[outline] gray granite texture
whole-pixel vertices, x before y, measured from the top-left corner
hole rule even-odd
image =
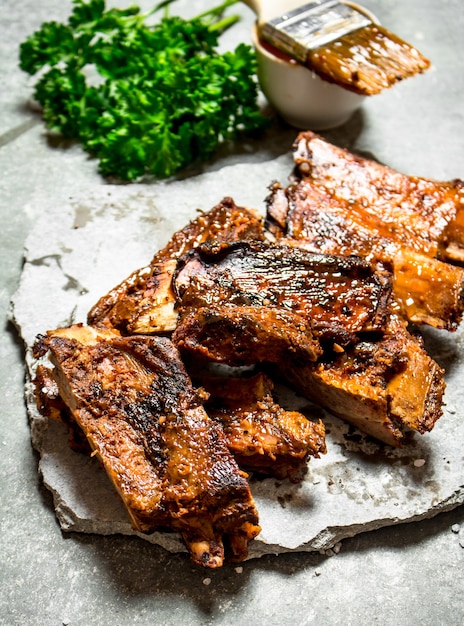
[[[153,240],[129,247],[115,264],[102,246],[84,262],[84,272],[80,275],[67,248],[97,221],[88,219],[96,200],[113,191],[97,175],[94,163],[75,145],[50,146],[39,117],[27,107],[31,86],[16,64],[18,44],[45,20],[67,18],[72,3],[63,0],[3,1],[0,26],[1,108],[0,128],[1,286],[0,293],[4,332],[0,338],[2,401],[0,428],[1,521],[0,624],[80,625],[135,624],[192,625],[215,624],[461,624],[464,620],[463,576],[464,548],[464,513],[460,501],[463,481],[458,479],[462,466],[462,375],[456,364],[462,351],[461,332],[445,340],[430,333],[427,344],[447,368],[453,395],[442,420],[403,464],[402,477],[413,485],[406,495],[391,488],[398,468],[394,461],[370,468],[384,482],[374,495],[380,508],[388,492],[406,512],[387,527],[361,532],[376,525],[357,528],[355,537],[330,536],[322,549],[344,538],[330,550],[269,555],[210,573],[193,567],[183,553],[173,553],[136,537],[72,532],[74,510],[68,512],[72,531],[62,532],[56,521],[55,503],[39,477],[39,458],[33,448],[24,397],[25,359],[23,344],[11,320],[11,298],[22,311],[28,279],[40,284],[36,323],[20,320],[26,341],[58,319],[80,318],[96,287],[103,290],[151,257],[159,230],[153,228]],[[442,179],[464,177],[464,61],[464,16],[459,0],[437,3],[428,0],[365,2],[389,28],[416,44],[433,60],[433,68],[425,75],[406,82],[369,101],[344,127],[325,134],[330,140],[370,155],[404,172]],[[275,121],[264,141],[235,146],[184,181],[189,200],[162,216],[173,226],[197,207],[207,208],[226,194],[246,203],[261,203],[270,177],[286,172],[295,131]],[[118,202],[108,209],[116,222],[127,207],[123,198],[139,193],[138,211],[152,211],[162,204],[145,199],[168,197],[166,185],[154,185],[152,189],[117,189]],[[244,17],[225,44],[248,40],[253,17],[246,7],[239,7]],[[351,506],[362,495],[351,475],[338,484]],[[281,505],[279,536],[291,537],[294,520]],[[178,9],[187,15],[201,10],[208,2],[179,0]],[[417,510],[417,492],[427,483],[436,497]],[[85,508],[86,485],[78,482],[73,498]],[[229,188],[231,169],[244,168],[243,181]],[[353,461],[354,452],[337,446],[336,460]],[[444,477],[448,459],[454,464],[446,479],[432,485],[438,466]],[[316,491],[328,482],[315,474],[312,487]],[[114,243],[131,240],[115,228]],[[53,245],[62,232],[64,247],[59,250]],[[58,296],[54,291],[57,279],[63,287]],[[64,479],[57,465],[54,480]],[[36,263],[23,265],[25,243],[27,259]],[[264,500],[260,505],[264,517],[268,516]],[[70,263],[60,268],[59,256]],[[63,505],[61,523],[67,514]]]

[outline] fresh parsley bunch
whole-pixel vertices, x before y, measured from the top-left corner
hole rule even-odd
[[[104,0],[73,0],[73,10],[67,24],[48,22],[20,45],[20,68],[36,78],[34,97],[42,107],[44,120],[51,130],[81,142],[86,151],[98,159],[100,174],[130,181],[149,174],[162,178],[170,176],[198,159],[207,160],[222,142],[244,132],[253,132],[263,128],[266,123],[257,106],[256,60],[251,46],[241,44],[232,52],[218,53],[218,37],[237,20],[237,16],[223,17],[225,9],[239,0],[228,0],[190,20],[168,15],[167,7],[173,0],[164,0],[146,15],[137,6],[121,9],[106,9]],[[164,8],[162,19],[149,25],[149,16]]]

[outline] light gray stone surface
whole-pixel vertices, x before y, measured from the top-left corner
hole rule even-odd
[[[45,20],[67,18],[71,4],[62,0],[3,0],[0,27],[1,108],[0,127],[1,288],[0,299],[5,332],[0,336],[2,400],[0,427],[0,537],[2,556],[0,571],[0,624],[62,625],[155,624],[177,625],[230,624],[434,624],[459,625],[464,621],[463,579],[464,513],[462,505],[423,521],[398,524],[345,539],[332,553],[300,553],[269,555],[209,573],[192,566],[184,554],[172,554],[136,537],[60,532],[49,490],[44,489],[38,473],[39,459],[32,448],[24,398],[24,349],[10,320],[10,301],[18,288],[22,270],[24,242],[51,208],[54,212],[43,235],[42,250],[47,251],[46,237],[62,229],[67,213],[58,216],[55,209],[102,192],[106,187],[95,171],[95,164],[75,146],[50,147],[41,123],[25,104],[30,96],[30,82],[17,68],[18,44]],[[394,31],[420,46],[433,62],[433,70],[369,101],[345,127],[327,134],[327,138],[367,153],[404,172],[444,179],[463,176],[464,116],[463,14],[460,0],[438,3],[427,0],[387,0],[381,3],[364,2]],[[459,430],[462,401],[447,407],[447,414],[426,440],[426,450],[413,458],[427,460],[422,467],[404,463],[406,480],[426,481],[445,455],[458,454],[463,442]],[[281,168],[295,133],[276,122],[263,143],[249,142],[223,154],[204,168],[224,176],[224,166],[275,162]],[[454,365],[463,345],[459,334],[444,342],[431,334],[428,346],[442,359],[457,390],[462,382]],[[41,309],[37,308],[37,325],[39,332],[58,305],[69,316],[69,304],[80,288],[72,281],[65,283],[66,307],[50,293]],[[252,14],[243,6],[244,19],[228,40],[247,40]],[[211,200],[204,186],[192,192],[190,210]],[[190,14],[207,5],[206,0],[178,1],[179,10]],[[439,444],[442,427],[459,423],[450,440]],[[84,484],[76,483],[74,499],[86,505]],[[57,257],[40,262],[56,278]],[[220,193],[238,197],[243,188],[228,189],[225,181]],[[49,282],[43,273],[39,279],[46,294]],[[352,487],[350,504],[361,494]],[[443,501],[443,485],[438,485],[438,502]],[[133,252],[145,263],[145,251]],[[85,213],[79,213],[79,224],[85,224]],[[129,270],[139,264],[127,258]],[[262,198],[261,188],[255,187],[256,197]],[[324,480],[312,486],[316,490],[325,484]],[[108,286],[114,285],[113,276],[108,275]],[[342,485],[356,485],[347,478]]]

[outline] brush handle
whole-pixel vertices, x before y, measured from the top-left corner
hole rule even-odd
[[[304,0],[241,0],[258,16],[258,22],[263,23],[280,16],[289,11],[305,5],[308,2]]]

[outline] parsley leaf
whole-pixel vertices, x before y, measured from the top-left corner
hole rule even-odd
[[[106,9],[104,0],[73,0],[73,10],[67,24],[47,22],[20,45],[19,68],[36,77],[34,96],[42,106],[44,121],[49,129],[80,142],[86,151],[98,159],[100,174],[128,181],[136,180],[148,174],[161,178],[168,177],[195,161],[209,159],[224,141],[263,129],[267,122],[258,109],[257,98],[256,59],[251,46],[239,44],[235,50],[219,54],[218,49],[220,35],[237,20],[236,16],[224,17],[224,10],[239,0],[226,0],[189,21],[169,14],[167,7],[174,0],[165,0],[144,15],[136,5],[124,9]],[[158,22],[150,25],[149,16],[163,8],[164,14]]]

